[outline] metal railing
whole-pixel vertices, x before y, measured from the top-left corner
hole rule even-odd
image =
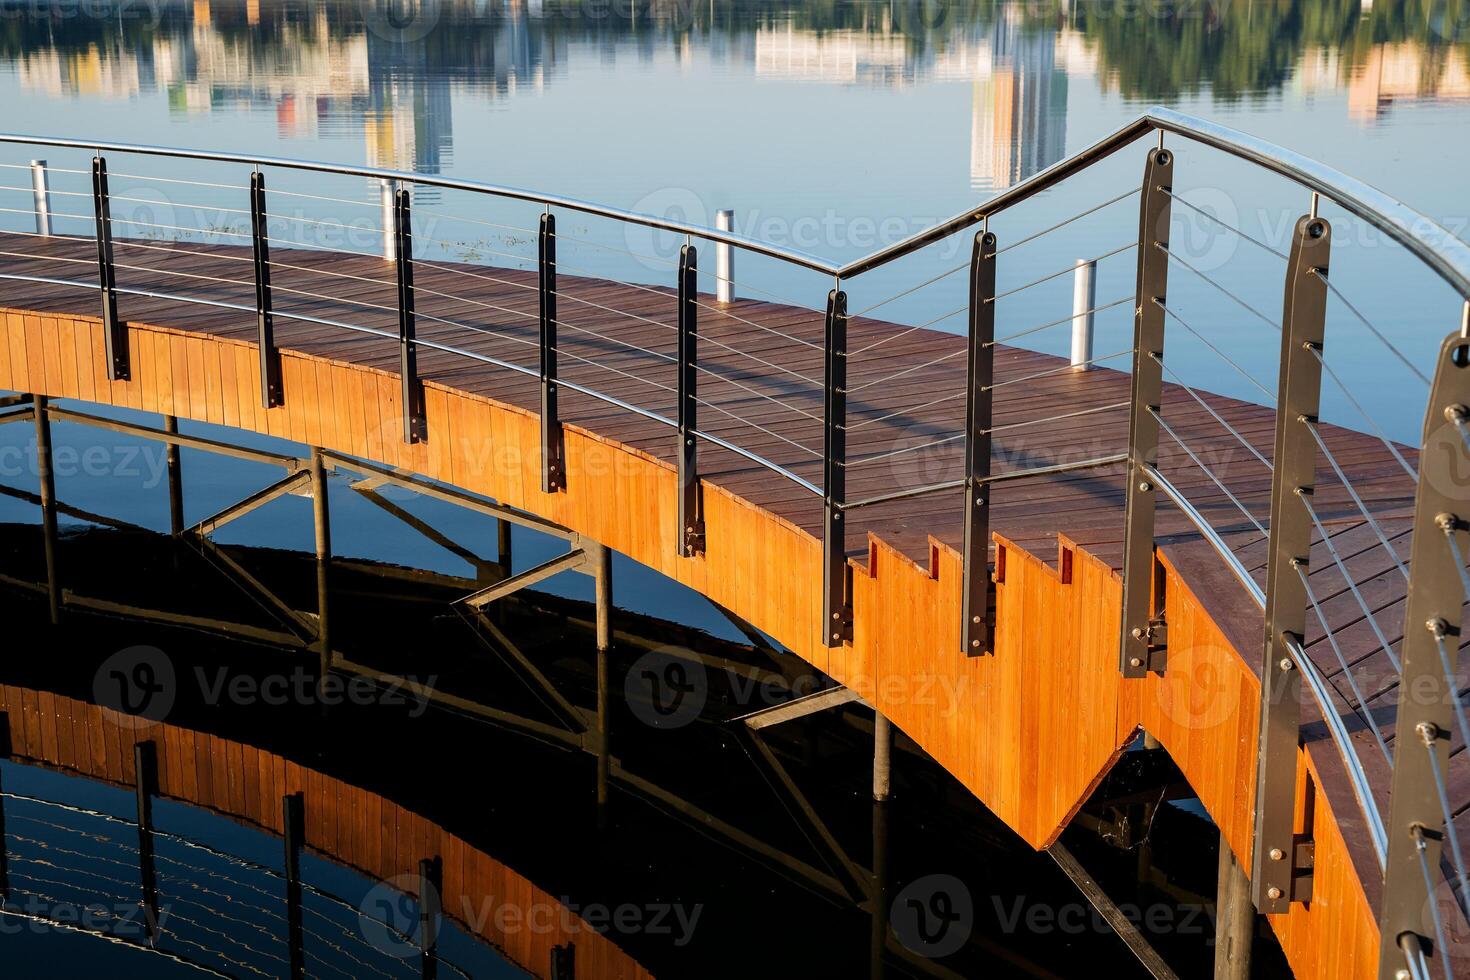
[[[995,589],[990,560],[992,493],[1017,479],[1092,479],[1109,466],[1126,472],[1119,673],[1130,679],[1168,671],[1168,601],[1156,540],[1161,495],[1213,549],[1264,616],[1252,882],[1258,909],[1276,914],[1311,896],[1312,838],[1296,829],[1303,679],[1337,751],[1384,874],[1382,976],[1451,973],[1445,914],[1463,915],[1464,895],[1442,907],[1441,845],[1448,843],[1455,883],[1467,881],[1449,786],[1451,734],[1470,741],[1456,670],[1466,575],[1454,468],[1470,448],[1470,394],[1459,374],[1470,361],[1470,319],[1449,336],[1436,366],[1418,469],[1327,358],[1328,309],[1340,305],[1421,382],[1429,379],[1328,275],[1334,234],[1322,204],[1382,235],[1463,301],[1470,296],[1470,246],[1400,202],[1320,163],[1232,130],[1157,107],[1098,143],[936,226],[842,265],[733,232],[724,214],[715,228],[477,181],[308,161],[27,136],[0,136],[2,144],[94,151],[90,170],[2,163],[27,177],[12,188],[33,203],[0,212],[35,217],[35,231],[8,235],[95,247],[95,257],[32,245],[0,256],[60,262],[67,275],[4,271],[0,279],[99,291],[110,378],[132,375],[121,296],[254,316],[261,357],[260,402],[269,409],[287,400],[276,333],[288,323],[332,328],[348,343],[396,345],[403,439],[416,443],[427,435],[420,355],[469,361],[534,385],[541,423],[540,489],[551,494],[568,488],[560,395],[568,392],[668,431],[678,482],[675,552],[686,560],[705,550],[700,450],[718,450],[778,476],[822,509],[822,638],[829,647],[851,641],[854,615],[845,532],[872,507],[963,490],[961,655],[993,650]],[[1218,152],[1291,183],[1310,205],[1292,225],[1286,252],[1191,201],[1176,181],[1179,149]],[[249,168],[248,181],[129,176],[239,197],[240,227],[198,227],[114,214],[106,153]],[[1172,223],[1203,218],[1284,265],[1280,322],[1170,241]],[[1142,180],[1005,243],[999,219],[1147,139]],[[1277,385],[1263,384],[1184,298],[1196,284],[1278,334]],[[414,187],[433,187],[538,212],[533,219],[435,211],[429,217],[493,232],[495,242],[459,240],[415,224]],[[380,215],[372,246],[355,249],[293,239],[282,227],[329,231],[347,224],[269,210],[275,197],[339,204]],[[1061,460],[1005,465],[1006,445],[1031,433],[1123,423],[1127,439]],[[1127,394],[1039,409],[1020,394],[1086,367],[1131,363]],[[1164,360],[1165,337],[1178,334],[1247,385],[1259,415],[1244,415]],[[1137,197],[1138,234],[1087,239],[1084,257],[1033,264],[1015,253],[1114,217]],[[798,303],[735,275],[734,251],[825,281]],[[1387,454],[1381,467],[1320,420],[1325,377]],[[266,173],[371,180],[377,200],[266,188]],[[596,240],[581,224],[595,220],[681,239],[676,259]],[[1022,369],[996,359],[1060,326],[1073,328],[1072,355]],[[1091,334],[1104,313],[1133,308],[1126,346],[1095,356]],[[1222,472],[1199,425],[1249,456],[1246,479]],[[1035,296],[1071,286],[1072,314],[1020,316]],[[1375,793],[1352,731],[1391,769],[1392,794]],[[622,253],[658,273],[608,278],[591,256]],[[1387,484],[1418,495],[1413,519],[1383,504]],[[848,289],[880,279],[885,293],[850,313]],[[918,460],[947,471],[914,484],[896,469]],[[967,261],[937,263],[934,252],[969,235]],[[1116,373],[1093,371],[1079,390],[1106,392]],[[1406,597],[1408,625],[1399,641],[1388,610]],[[1172,415],[1166,403],[1179,396],[1200,409],[1198,420]],[[67,190],[49,177],[90,177],[91,189]],[[915,304],[923,308],[908,324],[882,321]],[[1132,257],[1133,288],[1110,283]],[[713,244],[717,261],[700,265],[696,242]],[[90,223],[91,234],[61,235],[66,221]],[[215,265],[174,268],[170,263],[204,257]],[[774,299],[780,316],[756,311]]]

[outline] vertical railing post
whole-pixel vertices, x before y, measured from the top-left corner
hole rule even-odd
[[[282,372],[280,354],[274,339],[270,263],[264,175],[258,170],[251,173],[250,202],[257,318],[257,339],[260,363],[260,391],[262,406],[269,409],[282,405]]]
[[[394,198],[393,219],[393,233],[398,289],[401,393],[405,443],[412,444],[420,441],[426,436],[422,385],[418,379],[414,302],[413,253],[411,223],[411,198],[408,188],[399,187]]]
[[[284,858],[290,980],[300,980],[305,977],[304,936],[302,906],[301,855],[304,833],[304,797],[299,792],[282,797]]]
[[[734,301],[734,264],[733,248],[727,243],[716,243],[715,255],[716,299],[719,304],[728,304]],[[730,209],[722,209],[715,212],[715,226],[718,231],[729,232],[733,230],[734,211]]]
[[[1425,419],[1410,553],[1411,560],[1397,708],[1383,900],[1380,918],[1380,978],[1394,978],[1404,966],[1403,942],[1415,943],[1430,958],[1432,976],[1448,975],[1439,963],[1432,923],[1435,916],[1460,916],[1459,906],[1448,883],[1442,883],[1440,867],[1445,832],[1439,782],[1448,777],[1460,645],[1463,641],[1462,608],[1467,598],[1459,565],[1465,551],[1452,548],[1450,537],[1470,531],[1470,499],[1463,476],[1467,462],[1463,433],[1470,422],[1470,336],[1457,330],[1441,346]],[[1439,886],[1432,895],[1426,888],[1421,859]]]
[[[538,278],[541,411],[542,491],[549,494],[566,488],[562,433],[558,407],[557,307],[556,302],[557,279],[555,217],[548,211],[541,216],[538,238]]]
[[[678,272],[677,419],[679,444],[678,465],[679,490],[676,538],[678,555],[691,558],[704,550],[704,523],[702,514],[697,457],[698,446],[697,377],[697,250],[687,243],[681,247]]]
[[[94,206],[101,300],[101,318],[110,380],[130,380],[130,361],[126,325],[118,321],[116,288],[107,169],[105,159],[99,155],[94,157],[92,169]]]
[[[154,848],[151,799],[157,788],[157,752],[155,743],[150,740],[134,743],[135,788],[140,870],[141,901],[147,931],[151,940],[157,940],[159,933],[158,898]]]
[[[1149,150],[1142,186],[1137,261],[1135,322],[1130,409],[1123,573],[1123,602],[1119,668],[1124,677],[1139,678],[1151,671],[1163,673],[1165,660],[1163,624],[1154,607],[1154,525],[1156,494],[1143,469],[1157,463],[1159,428],[1156,413],[1162,402],[1162,362],[1165,336],[1164,309],[1167,281],[1173,161],[1172,151],[1159,147]]]
[[[1309,898],[1310,877],[1298,874],[1298,850],[1294,824],[1300,718],[1300,671],[1292,650],[1305,642],[1308,595],[1303,573],[1308,569],[1314,527],[1307,501],[1314,489],[1317,450],[1313,430],[1319,410],[1328,268],[1331,243],[1330,225],[1318,216],[1305,215],[1296,224],[1286,274],[1271,495],[1254,837],[1251,876],[1254,902],[1261,913],[1284,913],[1292,902]]]
[[[1077,259],[1074,269],[1073,311],[1070,363],[1073,368],[1080,370],[1090,370],[1092,366],[1095,330],[1096,284],[1096,260]]]
[[[847,296],[839,287],[829,291],[825,323],[824,497],[822,612],[823,643],[830,648],[852,639],[852,610],[849,602],[844,520],[846,455],[845,448],[847,368]]]
[[[996,263],[996,237],[986,229],[974,238],[970,271],[966,407],[965,502],[963,552],[962,641],[965,654],[972,656],[992,651],[994,632],[994,585],[989,569],[989,505],[994,355]]]
[[[438,974],[438,929],[441,910],[442,862],[438,857],[420,860],[419,877],[419,937],[421,953],[421,975],[424,980],[434,980]]]
[[[52,234],[52,228],[47,160],[36,159],[30,162],[32,181],[36,234],[48,237]]]
[[[36,456],[46,572],[49,616],[53,626],[60,623],[62,595],[59,579],[58,528],[54,457],[49,412],[49,398],[36,394],[33,405],[36,439]]]
[[[383,257],[385,261],[395,261],[398,254],[396,246],[396,216],[397,184],[393,179],[380,179],[380,196],[381,222],[383,230]]]

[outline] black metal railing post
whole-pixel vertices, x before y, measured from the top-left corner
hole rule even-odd
[[[282,797],[284,861],[286,892],[285,896],[288,926],[289,976],[294,980],[305,978],[304,937],[302,902],[301,855],[304,836],[304,796],[299,792]]]
[[[1254,904],[1261,913],[1284,913],[1292,902],[1310,898],[1311,876],[1305,872],[1294,828],[1296,778],[1300,735],[1300,672],[1293,650],[1304,642],[1309,598],[1304,573],[1309,567],[1314,524],[1307,500],[1314,490],[1317,449],[1313,431],[1319,410],[1331,228],[1325,220],[1308,214],[1296,223],[1286,274],[1272,480],[1259,733],[1252,879]]]
[[[1135,322],[1130,409],[1123,573],[1123,603],[1119,669],[1125,678],[1141,678],[1151,671],[1162,673],[1165,666],[1165,637],[1161,608],[1156,607],[1154,518],[1157,493],[1144,471],[1158,462],[1159,423],[1155,414],[1161,408],[1167,276],[1174,157],[1171,151],[1160,146],[1149,151],[1142,185],[1137,260]]]
[[[405,442],[411,444],[421,441],[426,435],[423,390],[417,371],[417,352],[415,326],[413,262],[411,219],[411,197],[408,188],[399,187],[394,197],[393,230],[398,291],[401,392]]]
[[[852,639],[852,608],[850,602],[845,542],[845,523],[843,509],[845,504],[847,348],[847,296],[839,287],[829,291],[825,322],[824,493],[822,613],[823,640],[827,647],[836,647]]]
[[[152,820],[152,796],[157,790],[157,750],[154,741],[143,741],[134,743],[135,788],[141,896],[141,905],[149,938],[156,941],[159,935],[158,895]]]
[[[697,251],[687,242],[680,250],[678,278],[677,420],[679,444],[678,463],[679,490],[676,540],[680,556],[692,557],[704,550],[704,527],[697,460],[697,390]]]
[[[552,493],[566,488],[564,445],[558,407],[557,304],[556,236],[554,215],[547,211],[541,216],[538,238],[539,361],[541,392],[542,493]]]
[[[1463,605],[1468,598],[1458,562],[1464,552],[1451,547],[1450,537],[1470,531],[1470,497],[1463,478],[1468,461],[1462,430],[1470,423],[1470,338],[1456,330],[1442,344],[1425,417],[1410,555],[1411,561],[1397,710],[1383,897],[1380,919],[1380,978],[1393,979],[1404,966],[1403,939],[1413,941],[1430,959],[1429,976],[1449,975],[1438,964],[1433,918],[1461,915],[1454,892],[1440,874],[1445,832],[1439,783],[1448,777],[1460,645],[1463,641]],[[1424,879],[1423,866],[1431,869],[1438,887],[1430,894]]]
[[[264,174],[257,170],[252,172],[250,187],[250,202],[257,319],[257,339],[260,362],[260,387],[262,406],[268,409],[280,406],[283,402],[281,357],[274,336],[268,230]]]
[[[966,494],[963,548],[962,636],[964,653],[972,656],[993,651],[994,625],[994,583],[989,570],[989,493],[994,361],[996,258],[996,237],[986,229],[975,236],[970,269],[966,404],[965,479]]]
[[[419,909],[419,940],[421,955],[421,975],[424,980],[434,980],[438,974],[438,938],[439,918],[441,913],[442,865],[440,857],[420,860],[418,905]]]
[[[93,157],[92,169],[94,206],[101,300],[101,318],[110,380],[131,380],[130,355],[126,325],[118,320],[117,296],[110,209],[110,198],[106,160],[100,155]]]

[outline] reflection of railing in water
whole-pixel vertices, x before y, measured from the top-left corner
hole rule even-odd
[[[421,350],[465,358],[536,381],[541,393],[541,483],[549,492],[564,487],[557,394],[563,388],[677,433],[679,556],[704,549],[699,447],[725,449],[820,499],[823,517],[822,634],[828,647],[851,640],[852,616],[845,528],[858,509],[964,488],[962,645],[966,654],[988,650],[993,628],[988,485],[1128,463],[1119,672],[1132,679],[1167,670],[1160,566],[1155,558],[1155,490],[1174,501],[1265,613],[1253,880],[1258,909],[1279,913],[1311,895],[1311,846],[1292,832],[1302,675],[1325,717],[1386,874],[1381,916],[1385,971],[1405,937],[1415,971],[1421,946],[1450,952],[1440,903],[1432,901],[1434,937],[1419,923],[1443,836],[1462,887],[1466,878],[1446,775],[1460,707],[1454,679],[1463,568],[1457,536],[1465,523],[1434,483],[1450,480],[1469,412],[1456,390],[1464,333],[1451,335],[1438,364],[1423,453],[1412,463],[1324,358],[1326,307],[1333,296],[1415,373],[1425,378],[1327,276],[1332,234],[1318,201],[1333,203],[1388,237],[1463,298],[1470,294],[1470,249],[1430,221],[1350,178],[1275,146],[1165,110],[1155,110],[1095,146],[922,234],[843,266],[731,234],[551,196],[451,179],[265,158],[120,145],[108,152],[252,166],[251,233],[223,231],[251,256],[210,248],[211,261],[253,262],[251,279],[116,262],[116,250],[200,251],[112,239],[107,164],[99,154],[91,178],[93,212],[49,216],[95,221],[96,261],[56,254],[56,260],[98,269],[110,377],[128,378],[132,366],[116,304],[120,294],[252,314],[262,355],[261,402],[269,407],[292,395],[281,386],[274,322],[291,320],[397,343],[404,439],[422,439],[425,415],[417,358]],[[1072,273],[1073,264],[1010,289],[997,288],[996,268],[1007,251],[1132,197],[1140,196],[1139,237],[1096,253],[1095,262],[1132,251],[1137,263],[1132,346],[1085,360],[1081,367],[1132,355],[1130,398],[998,423],[995,392],[1005,385],[1038,383],[1075,365],[1064,365],[1002,380],[995,375],[998,344],[1069,322],[1074,316],[996,337],[996,303]],[[1310,190],[1312,205],[1295,225],[1289,255],[1203,211],[1203,216],[1286,261],[1284,316],[1276,322],[1169,246],[1172,205],[1196,208],[1176,192],[1174,151],[1162,146],[1165,132],[1219,150]],[[316,268],[311,272],[395,291],[392,303],[336,296],[271,279],[271,268],[305,269],[271,259],[271,245],[304,246],[272,235],[262,172],[276,169],[397,180],[391,217],[394,280]],[[535,280],[424,262],[415,257],[412,183],[542,207]],[[586,215],[685,237],[672,290],[628,282],[619,286],[674,306],[674,323],[607,296],[592,300],[561,279],[557,249],[576,237],[556,231],[557,213]],[[831,278],[821,340],[699,300],[696,238]],[[952,312],[850,349],[847,298],[843,285],[979,225],[970,260],[863,309],[864,314],[962,272],[968,272],[969,301]],[[1148,152],[1143,184],[1008,246],[995,237],[991,220],[1155,132],[1162,144]],[[1170,266],[1181,267],[1281,333],[1280,382],[1275,391],[1259,383],[1167,293]],[[1165,330],[1182,329],[1273,402],[1274,449],[1268,457],[1216,404],[1163,363]],[[992,471],[992,435],[1027,425],[1086,424],[1127,409],[1127,449],[1057,464]],[[1385,611],[1400,599],[1400,586],[1370,598],[1368,577],[1333,542],[1339,525],[1360,513],[1372,536],[1384,552],[1402,574],[1411,622],[1438,624],[1424,632],[1409,628],[1397,655]],[[1265,472],[1230,485],[1187,428],[1164,413],[1166,372]],[[851,360],[886,345],[928,338],[919,330],[968,313],[969,344],[848,386]],[[963,476],[848,498],[849,485],[869,465],[944,449],[963,454]],[[963,401],[961,431],[939,429],[917,444],[847,456],[849,437],[864,428]],[[1323,372],[1361,414],[1394,468],[1380,470],[1359,444],[1347,450],[1319,420]],[[859,392],[932,377],[964,355],[964,388],[908,407],[878,402],[850,408]],[[1393,773],[1390,820],[1384,821],[1367,771],[1348,735],[1339,701],[1366,726]],[[658,330],[672,353],[566,321],[568,304],[594,308]],[[1414,731],[1430,751],[1399,753],[1375,717],[1375,700],[1412,679],[1435,696],[1401,698],[1393,731]],[[536,367],[420,335],[420,321],[478,333],[537,357]],[[430,276],[488,280],[526,294],[518,309],[426,285]],[[1406,563],[1385,526],[1410,485],[1419,496],[1414,549]],[[175,276],[217,291],[213,297],[117,285],[117,269]],[[488,309],[520,322],[492,329],[429,312],[425,297]],[[1243,530],[1266,540],[1263,589],[1238,553]],[[603,370],[617,379],[601,387],[564,377],[560,358]],[[749,349],[713,339],[708,315],[750,339],[790,346]],[[736,372],[699,353],[701,338],[750,362]],[[703,376],[745,392],[734,404],[700,396]],[[95,290],[98,284],[69,277],[13,275],[12,280]],[[560,327],[605,345],[592,357],[575,353]],[[1324,671],[1311,657],[1319,626],[1337,664]],[[1318,455],[1328,461],[1347,499],[1315,479]],[[1162,434],[1179,446],[1185,476],[1163,462]],[[84,141],[7,137],[13,143],[92,148]],[[1209,515],[1234,508],[1245,522],[1220,530]],[[1388,665],[1367,685],[1361,675],[1381,650]],[[282,296],[328,303],[327,310],[281,304]],[[219,298],[218,286],[252,292],[251,300]],[[722,414],[724,430],[700,421],[700,408]],[[1314,539],[1330,562],[1311,573]],[[1128,303],[1126,297],[1081,311],[1086,315]],[[1359,623],[1370,628],[1366,640],[1346,636]],[[279,493],[303,482],[294,472]]]

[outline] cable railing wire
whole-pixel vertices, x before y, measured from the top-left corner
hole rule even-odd
[[[801,443],[775,432],[769,428],[727,410],[721,406],[696,396],[694,400],[699,404],[715,411],[806,453],[818,459],[823,459],[823,454]]]
[[[1177,312],[1158,297],[1152,297],[1152,302],[1230,366],[1246,380],[1262,393],[1270,405],[1275,405],[1276,401],[1274,394],[1257,381],[1246,369],[1215,345],[1180,316]]]
[[[1114,301],[1096,306],[1041,325],[1028,328],[985,342],[983,346],[991,347],[1005,344],[1017,339],[1065,324],[1070,324],[1079,318],[1096,314],[1126,304],[1135,303],[1135,298],[1132,294]]]
[[[1413,364],[1411,360],[1375,325],[1359,310],[1331,280],[1329,275],[1324,275],[1314,267],[1309,273],[1321,279],[1331,293],[1338,298],[1369,331],[1427,387],[1430,379]]]
[[[1173,201],[1202,216],[1208,220],[1246,240],[1284,261],[1289,261],[1289,257],[1285,254],[1216,216],[1193,204],[1167,188],[1161,186],[1156,188],[1159,192],[1163,193]]]
[[[1069,274],[1074,274],[1077,267],[1075,263],[1058,271],[1033,280],[1022,285],[996,294],[987,298],[984,302],[992,303]],[[1123,245],[1105,252],[1085,261],[1091,265],[1137,247],[1137,241],[1131,241]]]
[[[1299,494],[1299,499],[1306,510],[1322,541],[1347,585],[1384,652],[1388,657],[1395,674],[1401,673],[1400,661],[1378,623],[1372,610],[1364,598],[1311,501],[1310,494]]]
[[[1389,541],[1379,522],[1375,519],[1349,479],[1319,430],[1319,423],[1313,420],[1308,420],[1306,426],[1343,487],[1348,493],[1362,515],[1373,530],[1380,544],[1392,558],[1407,583],[1410,578],[1409,571]]]
[[[1220,283],[1185,260],[1176,252],[1159,242],[1154,242],[1155,247],[1162,251],[1172,260],[1197,276],[1279,333],[1282,327],[1278,323]]]
[[[1227,497],[1263,537],[1269,537],[1267,529],[1184,440],[1164,419],[1160,412],[1149,407],[1148,411],[1156,419],[1158,423],[1184,451],[1195,464]]]
[[[1348,387],[1326,361],[1322,352],[1316,345],[1307,348],[1317,359],[1326,373],[1331,377],[1338,388],[1368,424],[1376,436],[1416,485],[1418,481],[1418,472],[1407,461],[1373,418],[1350,391]]]
[[[1039,379],[1070,371],[1080,367],[1093,365],[1135,353],[1133,347],[1077,362],[1070,362],[1054,368],[1019,377],[996,382],[988,386],[984,386],[982,390],[990,390]],[[964,354],[962,349],[959,353]]]
[[[1185,382],[1180,376],[1164,363],[1163,359],[1154,352],[1149,352],[1149,357],[1161,366],[1163,371],[1172,378],[1174,383],[1182,388],[1209,414],[1269,471],[1274,471],[1273,464],[1268,460],[1232,425],[1209,404],[1203,398],[1196,390]]]
[[[1076,214],[1060,222],[1036,232],[991,253],[987,258],[993,258],[1011,250],[1022,246],[1069,225],[1074,222],[1139,193],[1140,187],[1133,187],[1116,196]]]

